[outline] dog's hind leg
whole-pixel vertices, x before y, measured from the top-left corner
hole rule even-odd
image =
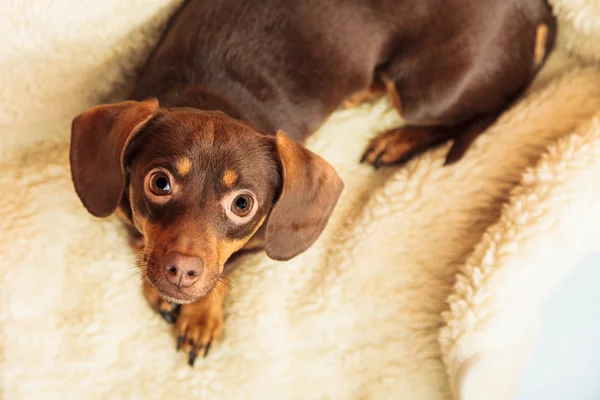
[[[426,151],[442,144],[450,140],[454,140],[453,144],[446,157],[445,165],[452,164],[461,158],[476,138],[482,133],[495,121],[496,117],[492,115],[478,118],[462,124],[451,126],[422,126],[410,125],[388,130],[380,134],[371,141],[363,155],[362,161],[366,161],[377,168],[388,165],[399,165]]]

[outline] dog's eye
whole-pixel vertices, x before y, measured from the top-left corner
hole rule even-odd
[[[161,196],[169,195],[171,192],[171,186],[170,182],[169,177],[166,173],[162,172],[155,172],[150,178],[149,186],[151,191],[154,195]]]
[[[248,215],[252,211],[254,202],[253,198],[248,194],[242,194],[235,197],[231,205],[231,209],[237,216],[244,217]]]
[[[241,189],[226,194],[221,200],[220,202],[224,209],[226,217],[232,222],[236,224],[245,224],[252,220],[258,210],[258,201],[256,195],[247,189]]]

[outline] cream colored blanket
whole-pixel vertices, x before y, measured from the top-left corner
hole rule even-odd
[[[347,188],[326,232],[308,252],[285,264],[257,255],[233,275],[233,292],[228,302],[224,337],[194,369],[187,367],[185,355],[176,353],[171,328],[148,308],[140,292],[138,275],[117,220],[96,220],[86,213],[72,190],[68,164],[68,142],[70,119],[84,108],[121,97],[178,0],[114,0],[79,2],[64,0],[7,1],[0,4],[0,143],[0,399],[447,399],[453,394],[466,399],[510,398],[535,335],[536,317],[545,300],[583,256],[600,249],[600,69],[592,63],[600,61],[600,0],[553,0],[561,21],[560,48],[528,94],[481,138],[458,165],[442,168],[446,147],[424,155],[402,168],[375,171],[357,162],[368,139],[384,127],[398,123],[394,112],[386,101],[336,113],[308,144],[336,166]]]

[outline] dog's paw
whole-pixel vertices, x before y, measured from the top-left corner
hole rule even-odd
[[[152,308],[163,317],[164,320],[170,324],[174,324],[177,320],[180,313],[181,306],[163,299],[159,294],[155,287],[151,284],[147,277],[143,281],[143,288],[145,297]]]
[[[223,325],[224,314],[222,301],[211,295],[196,302],[182,305],[180,314],[175,326],[177,338],[177,350],[182,350],[189,355],[188,364],[193,367],[195,361],[198,355],[206,357],[209,351],[211,344],[220,336]]]
[[[361,162],[366,162],[372,165],[376,168],[387,165],[397,164],[401,164],[407,161],[418,153],[419,146],[421,135],[419,130],[412,128],[397,128],[382,133],[372,139],[362,157]]]

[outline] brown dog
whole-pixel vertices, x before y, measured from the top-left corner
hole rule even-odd
[[[545,0],[262,0],[190,0],[179,10],[141,74],[130,101],[91,108],[73,120],[71,162],[74,185],[85,207],[95,216],[106,217],[116,211],[128,227],[134,245],[142,250],[145,294],[155,309],[176,326],[178,346],[189,352],[191,365],[199,352],[206,354],[212,340],[220,334],[223,317],[222,304],[228,288],[222,279],[241,253],[262,248],[275,260],[286,260],[306,250],[321,234],[344,187],[333,167],[298,143],[311,133],[342,103],[348,107],[386,92],[409,125],[382,133],[372,141],[362,158],[375,166],[400,163],[429,148],[451,139],[455,140],[446,162],[457,161],[472,141],[530,84],[554,43],[555,23]],[[217,291],[221,296],[206,296]]]

